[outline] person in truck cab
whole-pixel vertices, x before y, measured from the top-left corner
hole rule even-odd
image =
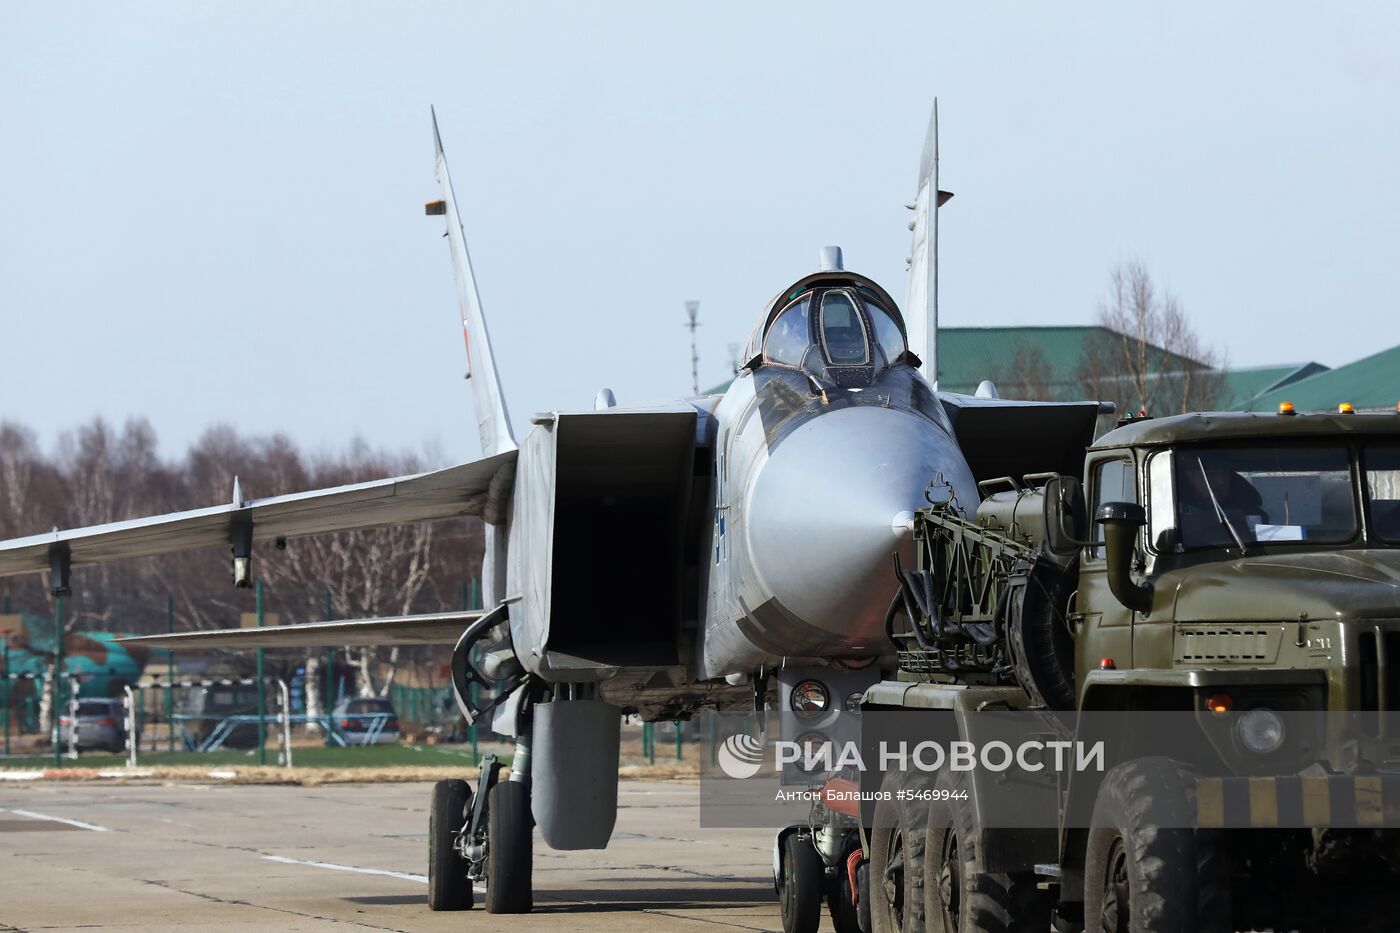
[[[1227,546],[1235,542],[1234,534],[1246,534],[1250,517],[1267,524],[1269,518],[1262,505],[1262,497],[1257,489],[1234,469],[1225,456],[1201,452],[1182,455],[1179,461],[1178,507],[1183,542],[1188,546]],[[1234,533],[1228,523],[1234,523]]]

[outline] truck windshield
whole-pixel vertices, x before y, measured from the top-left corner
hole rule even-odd
[[[1235,547],[1252,544],[1336,543],[1350,540],[1357,532],[1357,520],[1350,468],[1350,452],[1344,447],[1234,446],[1230,447],[1182,448],[1157,454],[1149,468],[1152,503],[1152,537],[1158,550]]]
[[[1362,457],[1372,528],[1377,536],[1386,542],[1400,542],[1400,445],[1384,445],[1374,444],[1363,447]]]

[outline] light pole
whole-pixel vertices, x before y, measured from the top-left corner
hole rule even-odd
[[[326,741],[327,747],[334,747],[335,737],[335,725],[332,713],[334,704],[335,680],[334,664],[335,660],[334,647],[326,646],[326,694],[323,704],[327,724]],[[327,621],[331,621],[333,611],[331,590],[327,588],[325,592],[325,617]]]
[[[51,696],[50,709],[54,764],[56,768],[62,766],[62,752],[60,740],[60,683],[62,679],[63,654],[62,635],[63,594],[57,591],[54,596],[55,607],[54,614],[54,665],[51,677]],[[76,728],[76,723],[70,723],[70,729]]]
[[[266,695],[264,677],[264,648],[258,648],[256,659],[258,726],[257,727],[258,743],[258,757],[259,765],[266,765],[266,750],[265,746],[266,730]],[[264,623],[264,590],[262,580],[257,580],[255,588],[257,625],[260,629]]]
[[[4,723],[4,753],[7,758],[11,753],[11,707],[12,697],[11,682],[9,676],[8,653],[8,642],[6,634],[0,634],[0,665],[3,665],[3,672],[0,672],[0,680],[4,682],[5,696]]]
[[[173,753],[175,749],[174,742],[173,697],[174,675],[173,650],[167,648],[167,683],[165,693],[165,715],[168,732],[168,752]],[[174,613],[173,608],[173,594],[167,593],[167,634],[173,634]]]

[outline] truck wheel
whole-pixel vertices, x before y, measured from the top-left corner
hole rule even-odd
[[[1049,893],[1039,890],[1035,873],[999,873],[983,871],[977,851],[978,840],[969,800],[950,797],[966,788],[964,779],[944,777],[939,780],[938,789],[949,794],[949,799],[933,799],[929,809],[925,855],[926,929],[934,933],[1045,933],[1051,921]]]
[[[899,798],[900,791],[907,789],[905,775],[892,772],[886,775],[874,814],[874,827],[871,834],[871,857],[868,882],[873,933],[924,933],[924,873],[923,866],[926,820],[922,811]]]
[[[473,903],[473,887],[468,875],[468,864],[458,853],[454,844],[458,832],[463,826],[472,795],[469,785],[464,780],[442,780],[434,784],[430,805],[428,845],[429,855],[428,878],[428,902],[431,910],[438,911],[471,909]]]
[[[1137,759],[1111,768],[1099,789],[1085,856],[1085,928],[1092,933],[1215,933],[1232,930],[1227,876],[1216,833],[1193,830],[1196,808],[1194,775],[1179,764],[1163,757]]]
[[[485,903],[487,912],[499,914],[529,912],[532,908],[532,836],[533,822],[530,808],[528,787],[522,782],[507,780],[496,784],[488,794],[488,859]]]
[[[809,837],[794,832],[784,837],[781,862],[780,909],[784,933],[816,933],[820,924],[824,869],[821,859]]]
[[[1074,671],[1075,648],[1067,620],[1079,579],[1077,560],[1066,569],[1059,568],[1045,560],[1038,560],[1033,566],[1026,583],[1013,589],[1008,599],[1007,622],[1011,653],[1016,680],[1031,696],[1037,706],[1065,710],[1075,708]]]

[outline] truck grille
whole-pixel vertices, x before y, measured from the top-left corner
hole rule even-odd
[[[1174,650],[1176,663],[1273,663],[1277,658],[1282,631],[1282,627],[1230,627],[1181,625],[1175,631]]]
[[[1380,732],[1380,712],[1400,712],[1400,631],[1390,631],[1383,629],[1372,629],[1359,633],[1357,650],[1359,674],[1358,709],[1364,714],[1361,718],[1364,729],[1368,735],[1375,736]]]

